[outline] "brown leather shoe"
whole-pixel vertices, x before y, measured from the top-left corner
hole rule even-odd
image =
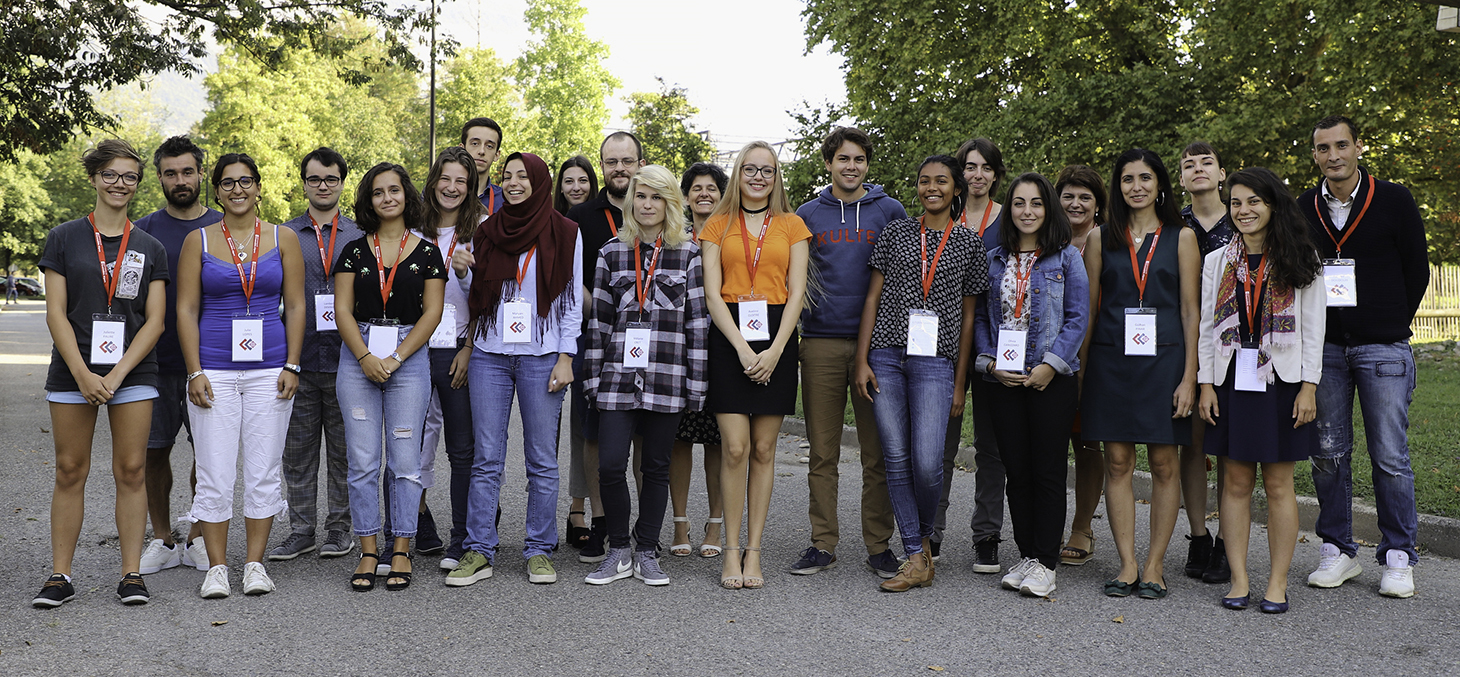
[[[897,576],[882,582],[879,587],[882,591],[891,592],[903,592],[916,587],[930,587],[933,582],[934,574],[930,555],[925,551],[913,555],[900,566]]]

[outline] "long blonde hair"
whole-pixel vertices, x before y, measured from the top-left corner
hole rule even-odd
[[[685,201],[679,190],[678,181],[668,169],[659,165],[649,165],[637,170],[628,184],[623,212],[623,224],[619,229],[618,240],[631,245],[638,238],[642,229],[634,217],[633,197],[639,187],[643,187],[662,197],[665,207],[662,229],[664,245],[677,246],[690,238],[688,232],[682,225],[685,219]]]
[[[709,218],[713,219],[722,215],[727,216],[741,209],[742,192],[740,186],[742,171],[747,155],[755,149],[764,149],[771,155],[775,163],[776,170],[769,199],[769,209],[772,216],[793,213],[786,195],[780,161],[774,149],[766,141],[753,141],[742,148],[738,153],[734,162],[724,199],[718,203]]]

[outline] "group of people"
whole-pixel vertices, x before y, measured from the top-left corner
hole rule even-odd
[[[1195,141],[1175,160],[1185,211],[1164,160],[1146,149],[1123,152],[1106,179],[1086,165],[1064,167],[1053,182],[1033,171],[1009,179],[998,145],[982,137],[916,167],[917,216],[866,178],[874,146],[863,131],[838,127],[821,145],[830,185],[793,212],[776,152],[762,141],[742,148],[730,169],[698,162],[681,176],[647,162],[637,137],[613,132],[600,147],[599,170],[581,155],[552,171],[533,153],[514,153],[493,173],[505,136],[496,121],[476,117],[435,160],[420,191],[402,166],[379,163],[358,180],[351,219],[338,208],[349,170],[338,152],[320,147],[299,163],[308,211],[284,225],[265,224],[256,212],[261,176],[248,154],[226,153],[210,169],[217,212],[202,202],[203,153],[185,137],[169,138],[152,156],[168,205],[132,225],[126,216],[145,164],[125,141],[105,140],[82,158],[98,196],[93,213],[51,230],[42,258],[54,350],[47,383],[57,455],[52,517],[53,573],[33,604],[54,608],[76,595],[70,576],[98,406],[109,405],[123,575],[117,594],[127,605],[148,601],[143,575],[183,564],[205,571],[201,597],[230,595],[227,536],[240,454],[247,544],[241,587],[246,595],[275,589],[263,562],[361,552],[349,582],[356,591],[408,588],[415,554],[439,555],[447,586],[468,586],[493,575],[511,402],[519,398],[527,488],[524,555],[530,583],[556,582],[559,419],[569,398],[569,512],[564,536],[597,586],[630,577],[665,586],[660,538],[667,504],[672,508],[672,556],[723,557],[719,584],[729,589],[764,587],[762,552],[778,434],[799,393],[807,425],[810,541],[789,572],[810,576],[836,564],[842,417],[850,398],[860,445],[864,561],[890,593],[932,584],[945,536],[952,468],[968,412],[975,432],[974,572],[1002,574],[1002,587],[1041,598],[1055,591],[1058,565],[1085,565],[1097,551],[1091,520],[1103,494],[1120,570],[1104,594],[1159,599],[1169,594],[1163,563],[1183,501],[1191,525],[1185,575],[1230,586],[1220,604],[1282,614],[1297,535],[1294,462],[1311,459],[1321,509],[1319,562],[1308,585],[1333,588],[1361,573],[1351,526],[1352,399],[1356,390],[1364,412],[1381,526],[1382,595],[1412,596],[1417,520],[1406,440],[1408,402],[1415,386],[1408,327],[1428,283],[1424,229],[1410,192],[1359,167],[1360,134],[1351,120],[1333,115],[1314,125],[1312,153],[1324,179],[1296,200],[1276,174],[1257,166],[1227,175],[1213,146]],[[195,451],[189,539],[174,543],[170,525],[171,444],[185,424]],[[1247,568],[1250,503],[1259,468],[1268,500],[1271,570],[1265,591],[1253,592]],[[1147,557],[1137,559],[1132,481],[1138,445],[1145,445],[1153,482]],[[451,524],[444,540],[425,501],[441,441],[448,456]],[[701,445],[709,514],[698,548],[691,541],[688,500],[694,445]],[[1208,455],[1217,457],[1221,526],[1214,536],[1206,526]],[[1006,569],[998,554],[1006,497],[1019,561]],[[321,455],[328,471],[323,545],[315,525]],[[1069,448],[1076,463],[1074,518],[1064,536]],[[286,512],[291,534],[268,550],[271,521]],[[142,547],[149,512],[155,538]],[[902,557],[888,546],[896,526]]]

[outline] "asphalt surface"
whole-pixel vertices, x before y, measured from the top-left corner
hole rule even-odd
[[[445,588],[434,557],[418,557],[415,582],[408,591],[353,593],[347,583],[355,558],[320,559],[312,554],[267,566],[279,590],[256,599],[239,594],[244,540],[239,519],[229,540],[234,597],[205,601],[196,595],[204,573],[180,567],[146,577],[153,601],[144,607],[121,607],[114,594],[119,568],[106,420],[98,425],[82,535],[74,566],[78,598],[56,610],[36,610],[28,604],[50,571],[48,512],[54,458],[43,386],[49,343],[41,302],[0,316],[0,553],[0,671],[7,675],[417,674],[544,675],[623,674],[986,674],[1153,675],[1336,674],[1437,675],[1460,671],[1460,561],[1427,557],[1416,570],[1417,596],[1403,601],[1377,595],[1380,572],[1371,547],[1360,550],[1365,573],[1337,590],[1317,590],[1301,585],[1317,559],[1317,540],[1305,532],[1290,577],[1288,615],[1224,611],[1217,602],[1227,588],[1182,577],[1187,525],[1183,515],[1165,563],[1171,596],[1156,601],[1104,598],[1100,585],[1117,574],[1118,564],[1104,520],[1096,522],[1096,557],[1084,567],[1060,567],[1057,591],[1046,601],[999,589],[998,576],[973,574],[968,524],[974,483],[969,472],[955,477],[950,531],[933,587],[900,594],[880,593],[876,576],[865,567],[857,516],[859,468],[849,455],[843,461],[840,515],[845,534],[836,567],[806,578],[784,573],[808,542],[805,476],[797,438],[783,435],[765,544],[766,588],[731,592],[718,588],[719,559],[664,557],[672,585],[653,589],[631,578],[601,587],[580,582],[592,570],[565,545],[556,558],[561,580],[553,585],[531,585],[521,555],[525,482],[520,453],[509,453],[500,550],[494,577],[467,588]],[[174,515],[185,511],[190,451],[184,440],[174,451]],[[1254,591],[1264,589],[1268,568],[1264,530],[1254,525],[1251,558]],[[702,476],[697,468],[691,495],[692,535],[706,518]],[[1137,555],[1145,553],[1148,506],[1137,505]],[[1007,519],[1001,556],[1006,567],[1019,561]],[[434,489],[428,496],[436,515],[449,515],[446,492]],[[445,454],[438,454],[438,478],[448,476]],[[514,421],[512,448],[520,449],[520,429]],[[560,497],[560,531],[569,498]]]

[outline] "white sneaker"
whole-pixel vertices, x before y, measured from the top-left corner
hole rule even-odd
[[[264,566],[261,562],[246,562],[243,577],[243,590],[245,595],[261,595],[274,591],[276,588],[274,583],[268,575]]]
[[[1019,589],[1022,594],[1038,597],[1046,597],[1056,589],[1056,571],[1047,568],[1041,563],[1034,560],[1032,565],[1027,569]]]
[[[1386,565],[1381,581],[1379,591],[1381,595],[1398,598],[1406,598],[1414,596],[1413,568],[1409,563],[1407,552],[1398,550],[1389,550],[1386,555]]]
[[[226,565],[219,565],[208,569],[199,593],[202,598],[225,598],[231,595],[231,588],[228,576],[230,571]]]
[[[459,559],[447,556],[442,558],[439,563],[439,569],[446,571],[450,571],[456,568],[459,564]]]
[[[1023,580],[1029,572],[1032,565],[1037,565],[1038,561],[1030,558],[1024,558],[1017,564],[1010,568],[1009,572],[1002,578],[1001,584],[1004,589],[1011,590],[1019,590]]]
[[[1308,585],[1312,587],[1325,588],[1334,588],[1362,573],[1362,567],[1357,561],[1345,554],[1341,553],[1337,546],[1325,542],[1320,549],[1320,561],[1318,567],[1308,576]]]
[[[162,539],[152,539],[142,554],[139,573],[146,575],[156,573],[162,570],[177,567],[181,562],[182,553],[184,549],[175,544],[169,548]]]
[[[181,563],[192,567],[200,571],[206,572],[210,570],[210,563],[204,542],[203,537],[199,536],[189,544],[183,544],[180,559]]]

